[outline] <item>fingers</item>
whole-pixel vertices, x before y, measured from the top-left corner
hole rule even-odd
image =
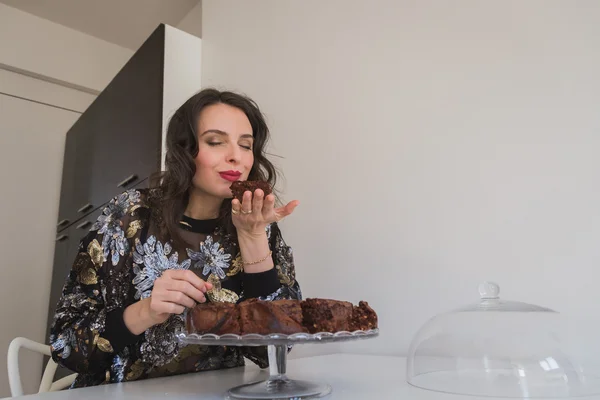
[[[168,302],[163,301],[153,296],[151,300],[150,306],[153,311],[158,314],[181,314],[185,311],[185,307],[174,303]]]
[[[237,199],[233,199],[232,202],[232,214],[235,215],[239,214],[241,210],[241,204],[239,200]]]
[[[258,189],[253,194],[249,191],[244,192],[244,193],[241,205],[238,199],[232,199],[232,213],[236,215],[241,212],[242,214],[246,215],[254,213],[256,215],[265,214],[271,211],[274,204],[275,198],[271,193],[265,200],[264,190]],[[272,203],[270,209],[265,209],[264,206],[270,203]]]
[[[243,195],[243,200],[241,206],[241,210],[242,214],[250,214],[252,211],[252,192],[248,191],[245,191]]]
[[[256,214],[256,215],[260,215],[263,211],[263,205],[264,193],[261,189],[257,189],[254,193],[254,195],[252,199],[252,212]]]
[[[278,221],[288,216],[293,213],[294,209],[299,205],[299,201],[295,200],[290,202],[286,205],[282,207],[276,209],[275,212]]]
[[[167,270],[155,282],[150,298],[150,308],[152,313],[159,315],[182,314],[186,308],[193,308],[198,303],[202,303],[206,302],[205,293],[214,286],[210,283],[206,282],[199,277],[194,272],[187,270]]]
[[[177,280],[189,282],[193,286],[203,293],[206,293],[206,291],[212,289],[212,284],[203,280],[199,277],[193,272],[189,270],[168,270],[162,275],[169,278]]]
[[[232,220],[238,231],[259,232],[262,225],[280,221],[294,212],[295,208],[300,204],[297,200],[292,201],[280,208],[275,208],[275,198],[274,194],[265,195],[264,190],[258,189],[253,194],[249,191],[244,192],[241,203],[235,199],[232,200],[232,214],[236,217]]]
[[[271,215],[271,213],[273,213],[275,202],[275,196],[272,194],[268,194],[270,195],[267,195],[264,201],[263,212],[264,215]]]
[[[163,303],[167,306],[166,309],[171,311],[167,311],[168,313],[173,314],[184,314],[182,313],[186,310],[185,309],[183,306],[172,303]]]
[[[179,280],[171,280],[168,285],[167,289],[170,291],[182,293],[189,298],[199,303],[204,303],[206,300],[204,293],[200,290],[195,287],[187,281]],[[182,302],[178,304],[183,304]]]
[[[196,304],[194,300],[182,292],[176,291],[166,291],[163,298],[163,301],[173,303],[178,305],[189,308],[193,308]]]

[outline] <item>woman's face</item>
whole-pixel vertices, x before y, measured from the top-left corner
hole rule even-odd
[[[193,186],[207,195],[223,199],[232,197],[230,187],[233,181],[247,179],[254,162],[253,147],[253,134],[251,125],[243,110],[224,104],[215,104],[204,108],[200,113],[198,125],[198,142],[199,152],[195,159],[196,167],[196,172],[193,178]]]

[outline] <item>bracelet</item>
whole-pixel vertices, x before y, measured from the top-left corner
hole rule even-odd
[[[268,259],[272,255],[272,251],[268,251],[270,252],[263,258],[259,260],[251,262],[248,262],[242,261],[243,266],[250,265],[258,264]]]

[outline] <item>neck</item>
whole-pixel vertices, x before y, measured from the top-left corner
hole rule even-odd
[[[220,209],[223,199],[210,196],[203,192],[199,192],[198,190],[191,190],[189,195],[188,204],[184,213],[187,216],[191,218],[201,220],[218,218]]]

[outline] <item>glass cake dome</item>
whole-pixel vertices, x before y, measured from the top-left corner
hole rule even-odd
[[[412,341],[407,360],[407,382],[413,386],[440,392],[465,395],[513,398],[567,398],[600,394],[600,367],[591,349],[582,344],[577,332],[561,314],[550,309],[525,303],[500,300],[498,284],[487,282],[479,286],[480,302],[434,317],[421,328]]]

